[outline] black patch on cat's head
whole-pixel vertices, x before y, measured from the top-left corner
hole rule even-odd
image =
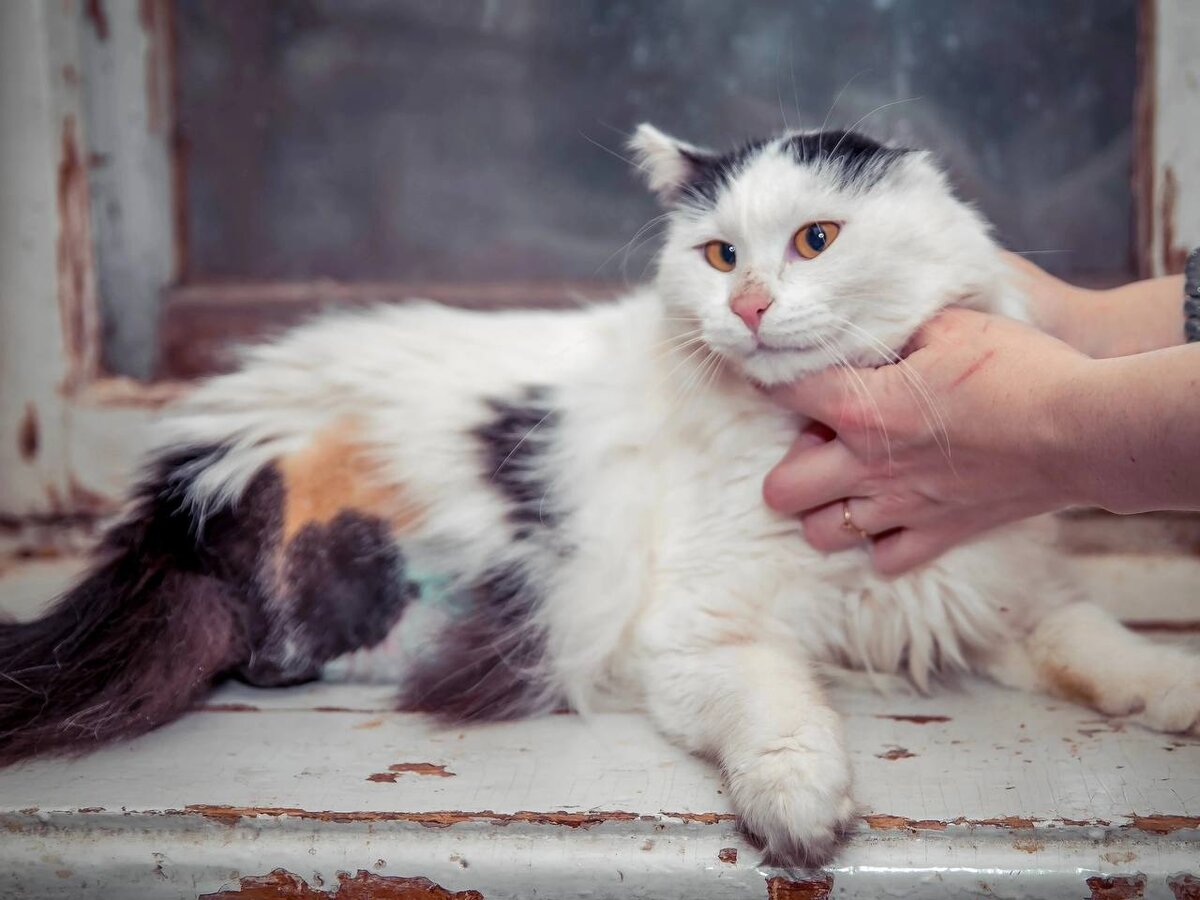
[[[795,134],[786,139],[784,146],[800,165],[820,165],[834,172],[843,188],[869,188],[878,182],[900,158],[912,152],[908,149],[888,147],[858,132],[839,130]]]
[[[759,153],[768,142],[760,139],[750,141],[724,154],[697,154],[684,151],[684,156],[690,165],[691,176],[681,191],[681,201],[691,205],[714,204],[719,193],[727,186],[750,159]]]
[[[783,140],[782,147],[801,166],[821,166],[831,172],[843,189],[866,189],[877,183],[899,159],[912,151],[908,149],[888,147],[858,132],[839,130],[793,134]],[[714,205],[721,191],[727,188],[749,161],[764,150],[771,142],[762,139],[750,141],[724,154],[683,153],[693,171],[691,176],[680,192],[680,204],[701,208]]]

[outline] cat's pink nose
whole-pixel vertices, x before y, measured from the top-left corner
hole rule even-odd
[[[745,289],[736,294],[730,301],[730,308],[745,324],[752,334],[757,334],[763,316],[772,303],[772,299],[768,292],[762,287],[754,286]]]

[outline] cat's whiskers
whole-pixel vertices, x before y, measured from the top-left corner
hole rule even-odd
[[[844,94],[854,82],[862,75],[871,70],[869,66],[858,71],[848,80],[838,92],[830,106],[820,128],[819,133],[823,134],[837,105]],[[819,153],[821,149],[820,143],[818,149]]]
[[[921,375],[901,356],[877,338],[854,323],[841,317],[836,325],[843,332],[867,341],[885,362],[895,365],[907,389],[913,397],[926,425],[950,466],[954,466],[947,424],[935,396]]]
[[[608,147],[589,136],[581,130],[578,130],[578,134],[593,145],[636,169],[645,173],[649,174],[649,170],[643,165],[634,160],[627,157]]]
[[[835,366],[845,371],[851,378],[850,385],[853,389],[861,407],[866,411],[868,401],[876,419],[881,436],[884,442],[888,459],[889,473],[892,469],[893,459],[890,437],[879,405],[867,388],[863,379],[833,343],[820,335],[813,334],[812,337],[834,361]],[[870,433],[868,432],[867,455],[869,460],[871,452]]]
[[[624,252],[625,257],[622,263],[622,275],[624,276],[629,257],[640,245],[634,246],[642,235],[653,229],[657,226],[668,222],[672,212],[668,211],[651,218],[640,227],[629,240],[610,255],[595,269],[593,274],[598,273],[613,260]],[[653,239],[657,234],[647,234],[644,242]]]
[[[881,105],[872,110],[858,119],[850,128],[846,129],[842,136],[828,155],[830,159],[834,158],[838,149],[847,136],[855,132],[859,125],[869,117],[888,108],[910,102],[918,101],[924,98],[920,96],[917,96],[893,101]]]

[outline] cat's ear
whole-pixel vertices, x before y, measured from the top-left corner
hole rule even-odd
[[[694,180],[705,164],[715,159],[715,155],[711,152],[671,137],[648,123],[643,123],[637,128],[628,145],[650,188],[664,204],[670,205],[676,202],[683,188]]]

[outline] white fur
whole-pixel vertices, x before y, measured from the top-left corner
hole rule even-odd
[[[525,565],[546,588],[538,614],[550,641],[546,686],[585,711],[600,702],[642,703],[667,734],[724,766],[735,804],[751,829],[783,859],[823,854],[852,812],[849,771],[838,718],[825,701],[813,667],[827,662],[886,673],[903,672],[924,689],[939,670],[984,670],[1028,688],[1050,687],[1043,662],[1090,632],[1104,633],[1105,660],[1132,640],[1096,613],[1076,614],[1079,630],[1068,639],[1047,624],[1072,599],[1058,580],[1045,520],[995,532],[893,582],[874,575],[862,550],[825,557],[806,545],[797,521],[772,513],[761,500],[761,480],[784,453],[800,422],[769,402],[753,382],[776,383],[846,360],[878,364],[948,302],[1020,314],[982,218],[951,195],[943,177],[923,154],[907,157],[873,191],[844,190],[771,147],[749,164],[712,210],[685,208],[672,217],[655,285],[612,304],[565,312],[468,313],[426,303],[323,318],[247,355],[245,369],[202,387],[166,425],[164,444],[232,443],[234,449],[200,476],[191,499],[201,506],[229,502],[265,462],[306,447],[316,433],[353,417],[390,479],[428,511],[418,532],[404,537],[405,556],[423,571],[457,572],[466,583],[500,560]],[[553,386],[564,414],[554,425],[549,489],[566,513],[556,537],[571,553],[547,554],[514,541],[502,494],[481,478],[479,448],[468,435],[491,417],[486,397],[512,398],[530,384]],[[1126,670],[1111,688],[1140,695],[1148,721],[1160,727],[1195,727],[1199,690],[1184,697],[1161,668],[1149,665],[1156,688],[1134,689],[1137,673]],[[763,354],[728,305],[730,295],[748,278],[767,286],[775,300],[762,322],[762,340],[794,352]],[[642,130],[640,151],[652,188],[668,193],[684,171],[666,136]],[[814,261],[788,252],[795,229],[817,219],[842,223],[839,239]],[[706,264],[697,246],[717,238],[738,246],[738,270],[724,275]],[[1107,693],[1111,677],[1076,655],[1066,661]],[[683,344],[692,326],[701,329],[705,344]],[[1105,711],[1130,712],[1123,701]]]

